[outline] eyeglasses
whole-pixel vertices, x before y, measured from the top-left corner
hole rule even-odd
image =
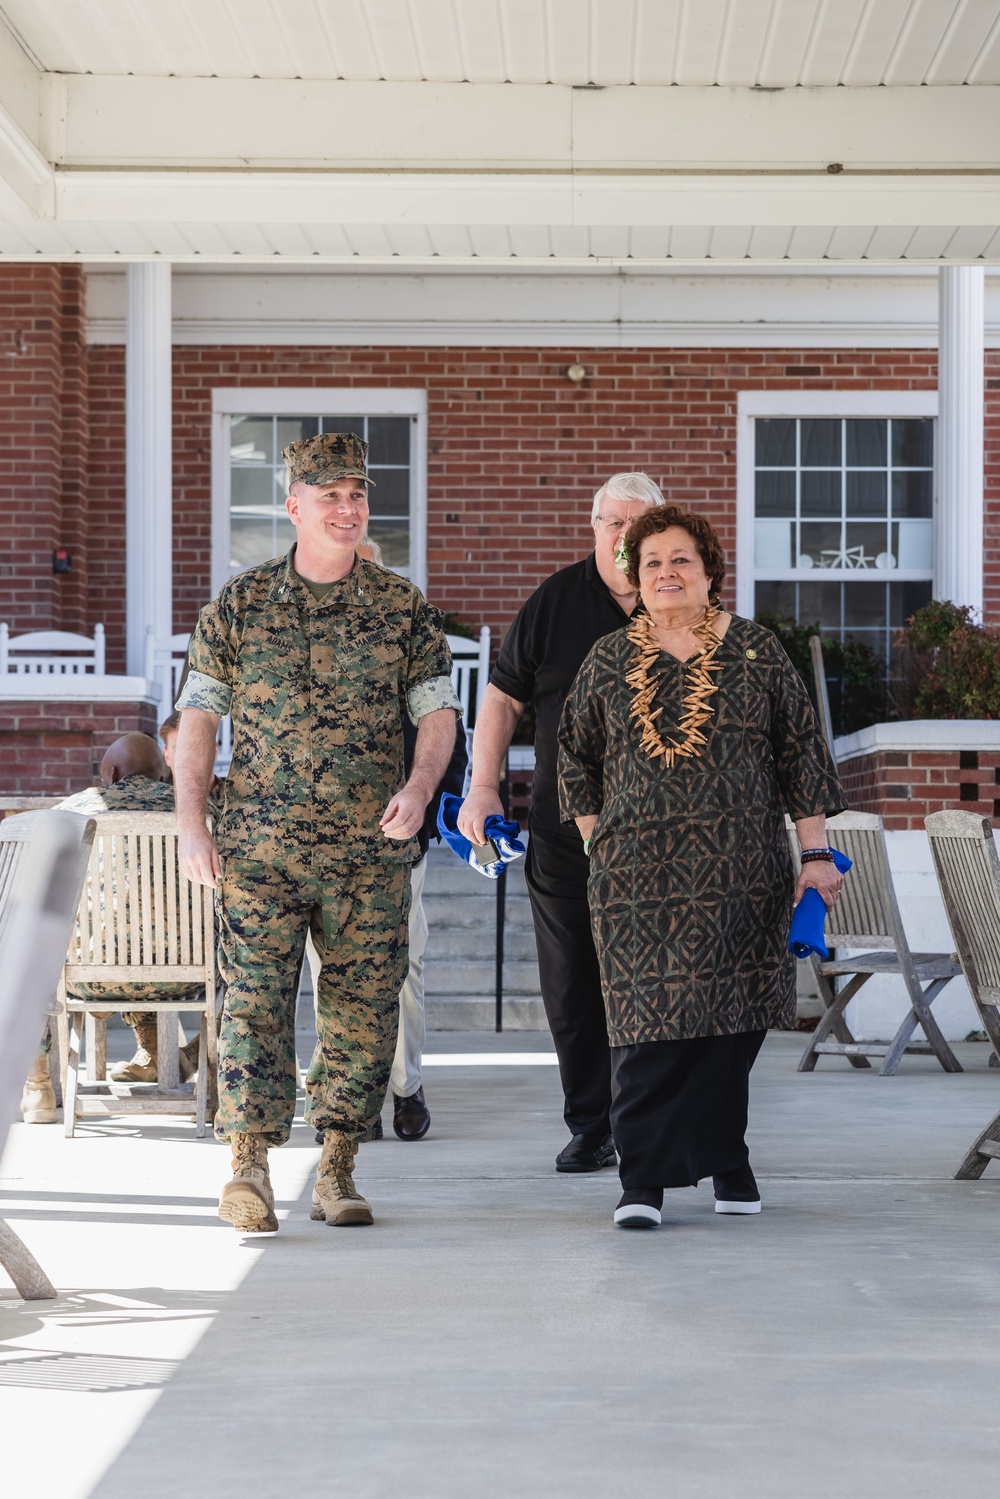
[[[605,530],[611,533],[620,532],[628,526],[630,521],[627,519],[612,517],[598,516],[594,518],[596,523],[602,524]]]

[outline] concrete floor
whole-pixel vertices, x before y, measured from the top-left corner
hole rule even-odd
[[[59,1303],[24,1305],[0,1288],[0,1449],[5,1477],[35,1473],[59,1499],[306,1493],[355,1499],[594,1499],[647,1490],[667,1499],[993,1498],[1000,1444],[995,1394],[1000,1378],[1000,1166],[973,1183],[951,1178],[972,1137],[1000,1105],[1000,1074],[987,1068],[986,1046],[958,1046],[966,1072],[950,1077],[921,1057],[888,1081],[828,1059],[812,1077],[795,1074],[801,1036],[772,1035],[753,1078],[751,1146],[766,1205],[760,1218],[717,1218],[709,1187],[669,1194],[662,1230],[644,1234],[613,1229],[616,1176],[556,1177],[551,1160],[565,1139],[547,1037],[432,1035],[432,1052],[470,1054],[472,1061],[426,1069],[433,1133],[418,1145],[389,1140],[363,1147],[358,1180],[378,1214],[374,1229],[332,1230],[308,1220],[309,1177],[318,1152],[303,1125],[273,1158],[282,1227],[275,1238],[244,1241],[213,1215],[227,1156],[178,1120],[84,1127],[71,1143],[56,1128],[18,1127],[5,1159],[0,1207],[62,1288]]]

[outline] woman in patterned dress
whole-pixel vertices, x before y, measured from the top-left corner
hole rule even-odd
[[[614,1222],[631,1227],[659,1225],[664,1188],[690,1186],[712,1175],[718,1212],[759,1212],[760,1198],[745,1143],[749,1073],[769,1026],[791,1024],[795,1006],[794,961],[786,949],[791,910],[808,885],[832,906],[843,882],[826,848],[825,819],[847,805],[802,681],[771,631],[718,607],[726,563],[718,536],[705,518],[669,505],[649,509],[629,526],[622,558],[643,605],[628,626],[599,640],[583,663],[565,706],[560,731],[560,801],[563,820],[575,820],[590,852],[589,898],[612,1049],[613,1087],[612,1124],[624,1192]],[[784,822],[785,810],[794,820],[804,862],[796,886]]]

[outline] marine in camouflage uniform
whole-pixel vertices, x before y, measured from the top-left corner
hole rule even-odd
[[[256,1136],[275,1146],[289,1137],[296,1097],[295,1008],[306,935],[311,930],[321,961],[316,1010],[318,1042],[307,1076],[306,1123],[355,1152],[381,1111],[395,1049],[399,992],[406,973],[410,867],[421,855],[416,837],[392,842],[379,825],[388,805],[404,785],[402,712],[416,722],[440,709],[462,711],[450,680],[451,662],[440,615],[411,583],[358,557],[346,574],[330,584],[310,585],[295,571],[296,546],[287,555],[234,577],[202,612],[189,649],[189,672],[177,707],[189,709],[233,717],[233,754],[216,841],[219,861],[220,966],[226,990],[221,1027],[217,1138],[233,1143],[235,1164],[240,1137]],[[367,445],[347,434],[327,434],[292,445],[285,453],[292,480],[317,487],[341,478],[363,478]],[[273,1201],[266,1226],[223,1211],[240,1228],[275,1227]]]

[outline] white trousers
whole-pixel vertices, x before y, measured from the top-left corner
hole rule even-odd
[[[426,855],[411,869],[411,899],[409,923],[409,967],[400,994],[400,1015],[396,1049],[390,1077],[390,1087],[395,1095],[402,1098],[411,1096],[422,1086],[421,1061],[425,1041],[424,982],[424,956],[428,941],[429,929],[422,902],[422,895],[427,865]],[[306,946],[315,997],[317,990],[320,962],[310,934]]]

